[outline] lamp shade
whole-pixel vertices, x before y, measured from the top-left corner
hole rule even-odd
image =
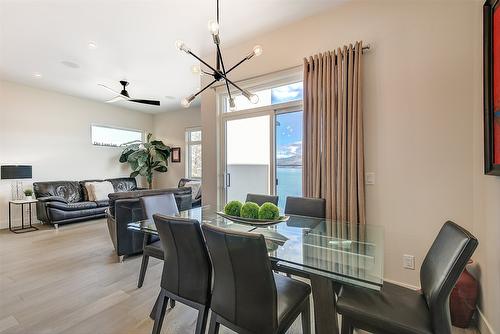
[[[2,165],[0,168],[1,179],[31,179],[32,177],[32,166],[30,165]]]

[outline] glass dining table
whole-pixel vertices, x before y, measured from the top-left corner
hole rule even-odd
[[[235,231],[260,234],[264,236],[268,250],[269,257],[273,264],[274,269],[309,279],[311,283],[314,306],[314,316],[316,333],[338,333],[335,292],[344,284],[370,289],[380,290],[383,280],[384,230],[382,226],[367,224],[359,224],[343,223],[328,219],[290,215],[287,221],[267,226],[237,223],[218,215],[217,210],[210,206],[205,206],[180,212],[178,216],[197,220],[203,224],[209,224]],[[153,220],[144,220],[128,224],[128,229],[146,234],[158,235]]]

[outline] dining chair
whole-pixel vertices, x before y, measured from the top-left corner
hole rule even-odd
[[[466,230],[449,220],[444,224],[423,261],[420,271],[421,292],[386,283],[382,287],[381,291],[377,291],[352,287],[347,285],[343,286],[338,298],[337,310],[342,316],[342,334],[353,333],[354,327],[374,333],[397,334],[451,334],[451,325],[449,305],[449,296],[455,284],[477,246],[478,242],[476,238]]]
[[[156,310],[152,334],[159,334],[163,323],[168,300],[174,300],[198,310],[198,315],[195,333],[200,334],[205,332],[210,302],[210,298],[212,267],[198,220],[171,217],[155,214],[154,221],[162,243],[165,253],[164,266],[160,285],[161,290],[155,306]]]
[[[276,205],[278,204],[278,196],[268,195],[256,194],[248,193],[246,197],[246,202],[253,202],[260,206],[265,203],[268,202],[272,203]]]
[[[140,201],[143,211],[145,219],[152,220],[155,213],[172,216],[178,214],[178,210],[173,192],[166,194],[140,197]],[[141,288],[143,284],[150,256],[162,260],[164,259],[164,252],[160,240],[151,240],[149,235],[145,235],[143,245],[143,254],[140,272],[137,287]]]
[[[202,228],[211,260],[213,265],[214,275],[211,305],[212,314],[208,334],[217,334],[221,324],[238,333],[272,334],[277,333],[285,333],[299,315],[301,315],[303,333],[310,334],[310,304],[309,297],[311,289],[308,284],[280,275],[273,274],[263,235],[231,231],[203,223]]]
[[[326,218],[326,203],[325,199],[319,198],[300,197],[296,197],[288,196],[286,199],[284,214],[293,215],[306,216],[318,218]]]

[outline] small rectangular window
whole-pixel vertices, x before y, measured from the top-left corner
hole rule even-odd
[[[101,146],[118,147],[123,145],[134,141],[139,142],[143,140],[143,133],[138,130],[132,130],[116,128],[112,127],[95,125],[91,125],[91,137],[93,145]]]
[[[186,130],[187,161],[186,168],[186,173],[188,178],[195,179],[200,179],[202,176],[202,133],[200,128],[191,128]]]

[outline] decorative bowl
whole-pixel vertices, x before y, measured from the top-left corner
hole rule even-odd
[[[224,218],[232,221],[238,223],[246,224],[251,225],[260,225],[262,226],[278,224],[279,223],[288,221],[289,217],[290,216],[281,216],[276,219],[277,220],[256,219],[250,218],[246,218],[235,216],[228,215],[223,212],[217,212],[218,215]]]

